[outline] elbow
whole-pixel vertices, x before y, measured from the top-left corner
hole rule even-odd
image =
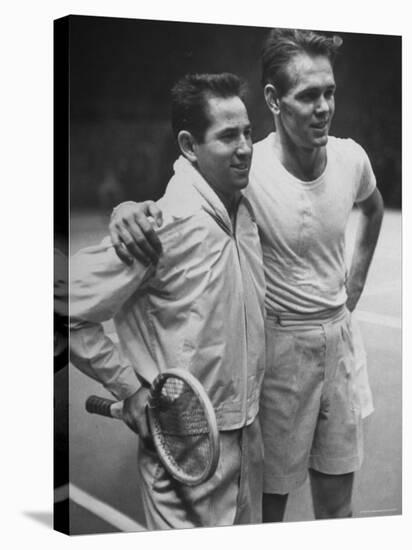
[[[376,188],[374,192],[371,197],[365,200],[364,203],[360,203],[360,207],[365,217],[374,222],[380,225],[383,218],[384,212],[384,202],[380,191]]]
[[[375,215],[377,220],[379,224],[379,226],[382,222],[384,214],[384,203],[383,198],[380,192],[378,190],[377,201],[377,205]]]
[[[377,191],[377,209],[382,218],[383,217],[384,209],[384,203],[382,195],[378,189]]]

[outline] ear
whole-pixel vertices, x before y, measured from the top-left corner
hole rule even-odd
[[[268,107],[274,115],[279,115],[280,111],[279,104],[279,97],[276,88],[271,84],[266,84],[264,90],[264,96]]]
[[[194,138],[190,132],[185,130],[181,130],[178,135],[177,139],[180,149],[182,153],[191,163],[195,163],[197,159],[195,148],[196,142]]]

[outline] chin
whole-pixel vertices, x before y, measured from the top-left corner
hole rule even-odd
[[[238,188],[241,189],[245,188],[249,183],[249,177],[248,177],[239,181]]]
[[[241,176],[238,175],[237,177],[231,179],[233,187],[234,188],[238,189],[242,189],[248,185],[249,181],[249,174]]]
[[[314,147],[321,147],[326,145],[328,141],[329,136],[327,134],[323,136],[315,139],[313,143]]]

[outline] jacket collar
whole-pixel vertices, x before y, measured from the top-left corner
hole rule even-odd
[[[185,195],[185,201],[188,200],[198,203],[200,197],[201,206],[220,223],[222,223],[228,231],[232,232],[232,224],[227,210],[218,196],[198,171],[186,158],[181,155],[174,163],[174,175],[170,181],[165,193],[174,192],[178,189],[180,192],[184,191]]]

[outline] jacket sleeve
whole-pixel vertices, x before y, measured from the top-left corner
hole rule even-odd
[[[139,289],[143,289],[155,269],[151,266],[144,266],[135,261],[132,266],[126,266],[118,259],[107,237],[100,245],[83,249],[73,257],[70,266],[69,288],[70,294],[70,358],[73,364],[85,374],[98,381],[119,400],[124,399],[137,391],[141,385],[132,366],[125,361],[118,347],[105,332],[102,323],[112,318],[129,298]]]

